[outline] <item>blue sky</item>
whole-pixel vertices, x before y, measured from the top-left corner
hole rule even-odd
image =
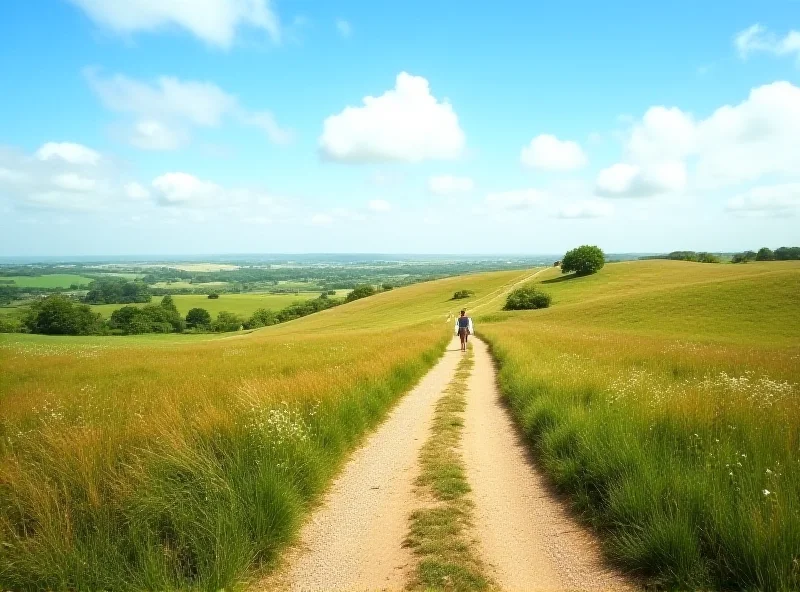
[[[316,2],[296,0],[195,0],[189,12],[183,0],[9,0],[0,9],[0,251],[4,255],[59,255],[306,252],[523,253],[558,252],[589,241],[609,251],[732,250],[800,244],[800,1],[672,2],[662,7],[651,3],[419,2]]]

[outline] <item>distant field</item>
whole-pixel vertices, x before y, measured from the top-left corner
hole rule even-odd
[[[71,274],[49,274],[51,275],[33,276],[20,276],[0,277],[0,281],[14,280],[14,283],[9,285],[18,287],[37,288],[69,288],[71,284],[88,285],[93,279],[82,276]]]
[[[152,285],[154,288],[191,289],[210,289],[221,288],[227,286],[229,282],[215,282],[193,283],[186,281],[176,281],[172,282],[158,282]]]
[[[288,295],[278,294],[221,294],[218,299],[210,299],[205,295],[176,295],[172,297],[180,313],[184,315],[191,309],[196,307],[207,309],[214,317],[221,311],[227,311],[249,317],[256,309],[263,308],[277,311],[295,302],[318,297],[320,293],[301,293]],[[109,317],[113,311],[124,305],[118,304],[108,305],[91,305],[94,310],[101,313],[105,317]],[[151,302],[156,304],[161,301],[161,297],[155,295]]]
[[[553,295],[553,308],[536,311],[493,313],[477,318],[476,328],[491,344],[500,365],[499,380],[518,421],[545,469],[561,489],[570,493],[580,513],[604,531],[606,546],[615,560],[669,589],[800,590],[797,552],[800,547],[800,460],[800,262],[776,262],[724,265],[655,261],[607,265],[599,274],[582,278],[564,277],[552,269],[535,278],[537,286]]]

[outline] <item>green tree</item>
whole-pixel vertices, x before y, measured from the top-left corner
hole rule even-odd
[[[279,322],[276,313],[269,309],[259,308],[254,312],[246,323],[245,328],[251,329],[274,325]]]
[[[698,254],[698,261],[702,263],[721,263],[720,257],[712,253],[704,252]]]
[[[562,261],[562,273],[566,273],[575,272],[576,275],[581,276],[589,275],[597,272],[605,265],[605,256],[602,250],[596,246],[584,245],[567,252]]]
[[[205,309],[201,308],[193,308],[188,311],[185,319],[187,327],[193,329],[207,330],[211,329],[212,320],[210,313]]]
[[[361,285],[355,287],[346,297],[345,302],[351,302],[356,300],[374,295],[376,292],[375,288],[371,285]]]
[[[796,260],[800,259],[800,247],[781,247],[775,250],[775,259],[780,261],[785,260]]]
[[[28,330],[33,333],[52,335],[90,335],[102,333],[103,328],[103,321],[101,315],[92,311],[90,307],[84,304],[77,304],[63,295],[55,294],[39,301],[32,305],[23,321]]]
[[[460,290],[455,292],[451,300],[465,299],[470,297],[474,295],[474,291],[468,290]]]
[[[551,303],[551,296],[548,294],[539,290],[532,286],[524,286],[512,291],[507,298],[504,310],[525,310],[545,308],[549,307]]]
[[[770,249],[766,247],[762,247],[758,252],[756,256],[756,261],[771,261],[775,260],[775,256],[774,252]]]
[[[159,306],[166,309],[178,313],[177,308],[171,295],[169,294],[163,296]]]
[[[219,312],[216,320],[212,324],[212,329],[217,332],[228,332],[237,331],[244,325],[244,319],[237,314],[225,311]]]
[[[219,298],[219,294],[214,292],[208,294],[208,299],[217,299]]]

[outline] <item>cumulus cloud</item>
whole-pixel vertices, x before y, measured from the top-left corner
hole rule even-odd
[[[120,182],[123,174],[115,168],[111,160],[104,157],[97,151],[77,143],[63,142],[47,142],[31,155],[15,149],[0,147],[0,192],[19,207],[38,208],[57,210],[80,210],[85,211],[107,209],[124,195]]]
[[[684,189],[687,179],[686,167],[680,161],[655,165],[645,168],[623,163],[619,163],[600,171],[596,185],[596,194],[605,197],[634,198],[642,198],[670,192],[678,192]]]
[[[395,88],[378,97],[366,96],[361,107],[347,107],[341,113],[328,117],[324,122],[319,144],[322,157],[329,160],[346,163],[386,162],[395,161],[416,163],[427,160],[454,160],[462,154],[465,144],[465,136],[459,125],[457,116],[449,102],[437,100],[430,92],[428,80],[402,72],[397,76]]]
[[[626,141],[624,161],[601,171],[596,183],[598,194],[619,197],[645,197],[667,192],[681,191],[687,185],[687,168],[692,167],[697,188],[708,189],[755,181],[769,175],[800,176],[800,152],[797,148],[797,139],[800,135],[800,88],[788,82],[780,81],[752,89],[747,99],[736,105],[723,105],[705,119],[697,119],[675,107],[656,106],[649,109],[641,120],[634,124]]]
[[[610,216],[613,211],[613,207],[609,204],[600,200],[584,200],[563,205],[562,207],[557,210],[556,217],[567,219],[589,219],[600,218]]]
[[[47,161],[57,159],[67,163],[78,165],[97,165],[100,160],[100,154],[96,151],[80,144],[65,142],[48,142],[40,147],[35,154],[40,160]]]
[[[788,183],[775,185],[756,187],[732,198],[727,205],[727,210],[735,214],[749,216],[766,216],[783,217],[795,215],[800,213],[800,183]]]
[[[138,32],[151,32],[174,28],[184,29],[210,45],[228,49],[232,44],[240,27],[248,27],[263,31],[277,44],[281,39],[281,28],[278,16],[273,9],[269,0],[192,0],[190,8],[185,0],[68,0],[85,12],[90,19],[100,26],[118,34],[130,34]]]
[[[429,192],[435,195],[444,196],[471,192],[475,186],[473,179],[466,177],[461,177],[449,175],[440,175],[429,178],[428,183],[428,188]]]
[[[523,165],[532,168],[554,171],[568,171],[580,169],[586,164],[587,160],[586,156],[579,144],[573,141],[559,140],[555,135],[543,134],[532,139],[528,146],[523,147],[521,151],[521,161]]]
[[[273,143],[284,144],[292,140],[292,131],[280,127],[273,114],[267,111],[251,111],[242,106],[237,98],[209,82],[183,81],[174,77],[162,76],[152,83],[136,80],[120,74],[104,77],[96,69],[86,69],[85,75],[90,87],[107,109],[134,117],[136,122],[131,126],[129,141],[138,148],[160,150],[173,149],[184,143],[189,136],[185,130],[194,127],[217,127],[226,121],[233,121],[241,125],[252,127],[262,130]]]
[[[780,37],[774,33],[769,31],[763,26],[757,23],[738,33],[734,38],[734,44],[741,58],[744,59],[756,52],[768,53],[777,56],[787,56],[794,55],[800,66],[800,31],[791,30],[784,37]]]
[[[547,194],[539,190],[533,189],[526,189],[522,190],[514,190],[502,192],[490,193],[486,196],[485,203],[490,209],[512,211],[527,210],[542,205],[548,198]]]
[[[135,181],[130,183],[126,184],[124,189],[126,195],[129,199],[137,201],[141,201],[146,200],[150,198],[150,192],[145,187]]]
[[[350,22],[342,18],[338,18],[335,22],[336,28],[339,34],[344,38],[349,38],[352,34],[353,30]]]
[[[367,206],[370,211],[377,212],[386,212],[391,210],[391,205],[388,201],[381,199],[375,199],[369,201]]]

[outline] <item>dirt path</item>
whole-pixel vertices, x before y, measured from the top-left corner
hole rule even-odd
[[[435,405],[452,376],[460,358],[459,346],[454,339],[443,357],[412,391],[401,400],[386,420],[353,455],[325,497],[321,506],[313,514],[301,531],[298,545],[288,552],[281,569],[257,587],[263,590],[322,591],[400,590],[404,588],[412,560],[411,552],[401,546],[408,532],[408,516],[416,507],[417,501],[413,492],[413,482],[418,472],[418,454],[428,435]]]
[[[505,590],[543,591],[548,590],[633,590],[631,583],[605,568],[597,545],[592,536],[569,517],[565,508],[553,495],[543,476],[531,463],[527,449],[501,400],[496,384],[494,367],[486,344],[476,339],[473,343],[475,355],[475,366],[469,382],[463,444],[464,459],[475,505],[474,520],[480,555],[490,569],[489,575]]]

